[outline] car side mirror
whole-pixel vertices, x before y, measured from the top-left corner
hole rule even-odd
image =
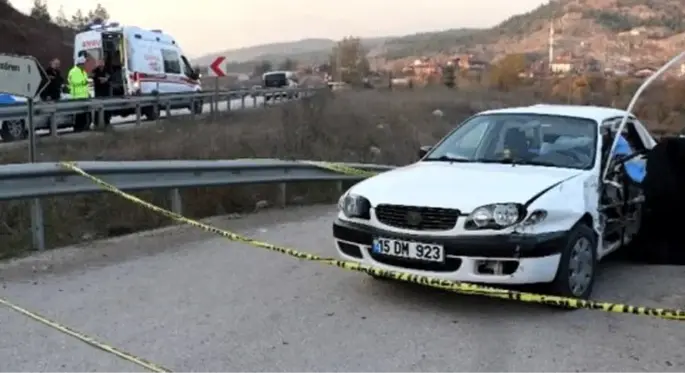
[[[433,146],[421,146],[419,150],[418,155],[420,159],[424,157],[428,152],[432,150]]]

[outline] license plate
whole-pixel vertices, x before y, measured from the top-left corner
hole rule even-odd
[[[412,242],[385,238],[376,238],[373,242],[372,251],[378,254],[402,258],[435,262],[444,262],[444,248],[442,245],[423,243]]]

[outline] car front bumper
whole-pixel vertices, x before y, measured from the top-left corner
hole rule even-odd
[[[534,235],[506,234],[456,236],[452,237],[400,233],[376,227],[337,219],[333,225],[333,235],[338,253],[344,259],[383,269],[404,272],[446,280],[490,284],[523,284],[546,283],[554,281],[561,256],[561,251],[566,242],[567,232],[557,232]],[[445,262],[431,262],[393,257],[372,252],[373,239],[379,237],[423,243],[443,244],[445,255]]]

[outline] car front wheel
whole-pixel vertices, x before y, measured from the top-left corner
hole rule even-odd
[[[8,120],[1,122],[0,128],[0,137],[2,137],[3,141],[8,142],[20,140],[28,138],[28,132],[26,128],[25,122],[22,120]]]
[[[597,238],[595,233],[588,225],[581,222],[577,224],[569,232],[567,240],[563,248],[560,261],[554,281],[549,284],[549,289],[552,295],[574,298],[588,299],[591,295],[598,267],[597,254]]]

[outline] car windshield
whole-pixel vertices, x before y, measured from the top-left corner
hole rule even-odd
[[[565,168],[586,169],[594,167],[598,126],[595,121],[583,118],[554,115],[506,113],[497,114],[483,114],[472,117],[445,137],[423,160],[430,161],[501,163],[534,165]]]

